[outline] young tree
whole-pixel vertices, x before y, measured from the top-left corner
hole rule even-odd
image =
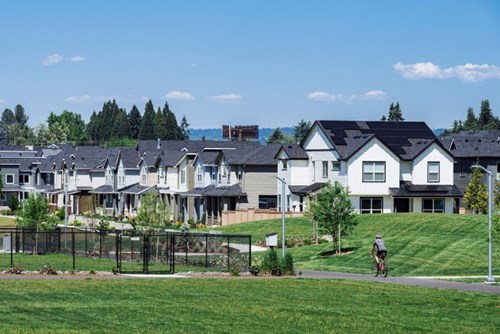
[[[49,205],[47,199],[38,194],[30,194],[23,205],[20,213],[16,220],[17,227],[34,230],[32,241],[33,243],[33,254],[37,254],[37,250],[38,232],[42,230],[49,230],[54,228],[56,224],[54,220],[49,215]]]
[[[340,236],[346,236],[357,224],[356,215],[349,197],[349,191],[337,182],[332,185],[329,181],[316,197],[316,201],[311,201],[309,207],[309,215],[318,225],[318,229],[323,233],[330,235],[333,241],[333,250],[336,251],[336,246],[339,241]]]
[[[57,124],[62,125],[68,130],[67,141],[76,142],[82,142],[87,139],[86,128],[85,122],[82,119],[80,114],[74,113],[67,110],[64,110],[60,115],[56,115],[51,112],[48,117],[47,122],[50,131],[54,131],[53,127]]]
[[[145,235],[149,235],[153,234],[163,227],[169,226],[170,222],[170,207],[162,201],[156,193],[152,193],[141,196],[140,204],[137,217],[134,223],[134,228]]]
[[[293,127],[294,131],[293,135],[295,143],[301,143],[304,138],[309,130],[311,126],[311,122],[310,121],[306,122],[305,120],[301,120],[297,125]]]
[[[475,213],[486,213],[488,204],[488,197],[486,184],[482,182],[482,178],[483,174],[479,168],[474,168],[471,175],[471,179],[464,192],[463,200],[466,208],[473,211]]]

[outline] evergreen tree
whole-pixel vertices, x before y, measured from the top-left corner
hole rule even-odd
[[[130,125],[127,113],[124,109],[120,109],[117,115],[113,124],[112,134],[111,137],[115,139],[118,139],[128,137],[130,134]]]
[[[18,125],[20,129],[25,129],[27,126],[28,121],[29,117],[25,114],[25,110],[24,109],[20,104],[16,105],[14,113],[15,115],[15,121]]]
[[[137,139],[139,136],[140,129],[142,116],[139,110],[136,106],[137,105],[133,105],[131,110],[129,114],[130,130],[130,138],[135,139]]]
[[[480,130],[492,130],[497,129],[497,124],[498,120],[493,116],[492,111],[489,105],[489,101],[484,99],[481,103],[481,108],[480,113],[477,120],[478,126]]]
[[[166,139],[167,135],[167,129],[163,115],[161,110],[159,106],[158,108],[155,117],[154,127],[155,137],[161,139]]]
[[[283,133],[279,127],[274,130],[266,141],[267,144],[273,144],[275,143],[282,144],[286,142],[286,137]]]
[[[97,114],[94,110],[90,118],[89,122],[86,127],[87,137],[89,141],[94,142],[98,140],[97,118],[98,120]]]
[[[15,123],[15,118],[14,114],[11,109],[5,109],[2,114],[2,116],[0,122],[0,135],[1,139],[7,139],[7,142],[9,137],[8,131],[8,127],[13,124]]]
[[[387,119],[385,115],[382,115],[381,119],[379,120],[382,121],[387,121]]]
[[[184,140],[189,140],[190,130],[189,131],[190,122],[189,124],[185,115],[183,115],[183,117],[181,120],[180,128],[182,137],[181,139]]]
[[[138,139],[145,140],[156,139],[155,136],[154,121],[155,123],[155,113],[153,104],[151,100],[150,100],[146,103],[144,115],[141,122],[141,125],[139,134]]]
[[[406,120],[403,117],[402,112],[400,108],[399,102],[395,103],[397,104],[391,103],[390,107],[387,120],[390,121],[402,121]]]
[[[469,131],[477,130],[478,128],[478,121],[474,113],[473,108],[469,107],[467,111],[467,115],[463,125],[464,126],[464,130]]]
[[[311,122],[310,121],[306,122],[305,120],[301,120],[297,125],[293,127],[294,131],[293,135],[295,143],[301,143],[304,138],[309,130],[311,126]]]
[[[169,109],[168,102],[165,102],[165,105],[163,109],[163,114],[165,118],[166,130],[167,130],[165,139],[170,140],[179,140],[183,139],[182,131],[177,122],[175,114]]]

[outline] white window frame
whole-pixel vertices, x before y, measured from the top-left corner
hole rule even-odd
[[[6,174],[5,177],[6,184],[14,184],[15,182],[14,178],[14,174]],[[10,183],[8,180],[10,176],[12,179],[12,180]]]
[[[445,213],[445,207],[446,203],[445,198],[423,198],[422,201],[422,212],[427,213]],[[432,208],[426,209],[425,206],[425,202],[429,202],[427,201],[432,201]],[[442,208],[436,208],[436,202],[438,201],[442,202]]]
[[[362,182],[367,183],[384,183],[386,180],[386,161],[363,161]]]
[[[436,161],[429,161],[427,164],[427,179],[428,183],[439,183],[440,181],[440,162]]]
[[[360,200],[360,213],[363,214],[370,214],[383,213],[383,198],[381,197],[361,197]],[[370,203],[369,208],[363,208],[363,202],[365,201],[370,201]],[[380,201],[380,209],[378,208],[374,208],[374,201]]]
[[[322,161],[322,178],[328,178],[328,161]]]

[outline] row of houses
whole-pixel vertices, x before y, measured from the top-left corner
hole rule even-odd
[[[107,148],[92,146],[55,145],[31,148],[8,146],[0,146],[0,170],[3,180],[2,204],[6,204],[11,195],[23,201],[30,193],[37,192],[46,195],[53,210],[67,206],[72,215],[95,211],[105,214],[127,217],[136,215],[142,196],[153,192],[170,206],[172,213],[171,219],[205,221],[209,224],[221,224],[222,213],[235,210],[270,209],[279,211],[283,204],[287,212],[302,212],[306,209],[308,200],[328,182],[338,182],[348,187],[354,208],[360,213],[414,212],[457,213],[464,211],[462,202],[463,192],[470,178],[471,166],[478,162],[497,176],[500,162],[500,131],[462,132],[446,138],[437,138],[425,122],[341,121],[315,121],[301,144],[276,144],[262,145],[256,142],[212,141],[141,141],[133,148]]]

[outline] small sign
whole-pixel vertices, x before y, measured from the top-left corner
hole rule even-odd
[[[131,237],[130,240],[133,241],[140,241],[140,237]]]

